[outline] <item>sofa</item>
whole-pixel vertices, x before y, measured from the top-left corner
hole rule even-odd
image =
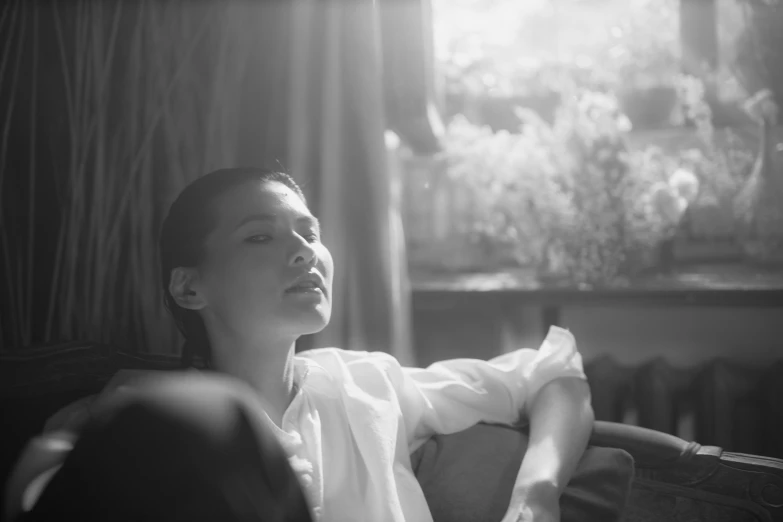
[[[761,522],[783,521],[783,460],[756,455],[723,451],[720,447],[706,446],[658,431],[620,423],[597,420],[590,441],[591,445],[624,449],[634,458],[635,475],[623,520],[630,522],[662,521]],[[0,467],[5,492],[10,473],[28,441],[40,432],[46,419],[65,405],[99,391],[118,370],[125,369],[172,370],[179,368],[179,357],[126,353],[105,345],[75,342],[57,345],[29,348],[22,351],[0,354],[0,402],[3,422]]]

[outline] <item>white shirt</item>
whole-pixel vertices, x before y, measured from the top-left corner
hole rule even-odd
[[[421,488],[411,469],[410,455],[432,435],[453,433],[482,422],[512,425],[521,424],[539,388],[554,379],[565,376],[584,378],[582,360],[570,331],[554,327],[538,350],[522,349],[487,360],[460,359],[438,362],[424,369],[402,367],[392,356],[379,352],[360,352],[328,348],[305,351],[295,357],[295,377],[300,389],[283,416],[280,428],[269,422],[282,444],[311,504],[315,519],[324,522],[431,522],[432,518]]]
[[[458,432],[481,422],[521,426],[537,392],[551,380],[562,377],[585,378],[582,362],[572,333],[553,326],[538,350],[523,348],[488,360],[460,359],[437,362],[425,369],[403,367],[390,355],[380,352],[362,352],[328,348],[308,350],[295,356],[295,381],[298,391],[283,416],[279,428],[264,414],[270,428],[276,433],[305,492],[315,520],[326,522],[431,522],[432,518],[421,488],[411,469],[410,455],[432,435]]]

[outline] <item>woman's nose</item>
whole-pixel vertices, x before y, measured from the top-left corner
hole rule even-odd
[[[316,256],[315,250],[309,242],[300,236],[296,235],[296,246],[289,262],[293,265],[310,264],[314,263]]]

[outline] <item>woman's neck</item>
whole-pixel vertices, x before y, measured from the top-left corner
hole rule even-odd
[[[267,414],[276,425],[281,426],[283,415],[295,395],[294,366],[295,341],[283,341],[275,343],[244,343],[215,340],[211,342],[213,367],[217,371],[230,375],[243,381],[256,390],[270,409]]]

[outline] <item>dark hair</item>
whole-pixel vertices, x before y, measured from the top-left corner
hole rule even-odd
[[[215,200],[230,188],[252,181],[281,183],[293,191],[307,204],[302,190],[289,175],[278,171],[252,167],[248,168],[229,168],[213,171],[197,179],[184,188],[172,204],[163,222],[159,239],[159,249],[162,287],[164,292],[164,303],[171,313],[179,330],[186,339],[182,349],[182,366],[195,366],[209,367],[211,360],[211,351],[205,326],[198,312],[180,307],[169,292],[169,287],[172,270],[178,267],[194,267],[200,265],[204,255],[204,241],[216,225]]]

